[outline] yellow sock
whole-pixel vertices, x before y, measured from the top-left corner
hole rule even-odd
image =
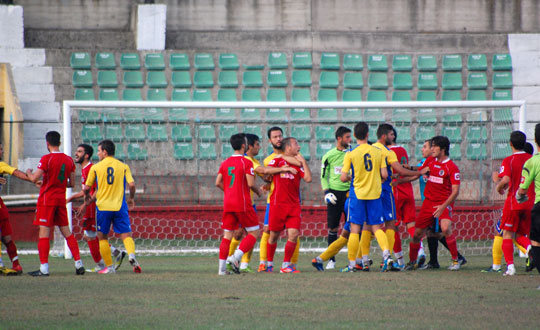
[[[240,243],[240,241],[234,238],[232,238],[230,245],[229,254],[227,255],[231,256],[236,250]]]
[[[383,230],[380,229],[375,232],[375,236],[380,247],[382,251],[389,250],[388,247],[388,240]]]
[[[527,250],[522,246],[514,239],[513,242],[515,245],[522,253],[527,254]]]
[[[348,260],[353,263],[356,259],[356,258],[360,244],[360,235],[356,233],[350,233],[348,242],[347,247],[348,245]]]
[[[493,242],[492,250],[493,264],[496,265],[501,265],[502,263],[503,252],[502,248],[502,244],[503,240],[502,236],[495,236]]]
[[[135,254],[135,245],[134,240],[130,237],[128,237],[123,240],[124,247],[125,247],[128,254],[130,256]]]
[[[269,233],[263,232],[260,242],[260,261],[262,262],[266,262],[267,260],[267,246],[269,235]]]
[[[291,263],[293,264],[297,264],[299,256],[300,244],[300,238],[297,238],[297,242],[295,250],[291,258]]]
[[[385,232],[387,239],[389,250],[389,251],[391,254],[395,243],[395,231],[392,229],[386,229],[386,232]]]
[[[372,233],[369,231],[362,231],[362,234],[360,239],[360,243],[362,254],[362,256],[366,256],[369,255],[371,239],[372,237]]]
[[[103,239],[105,240],[99,240],[99,243],[100,253],[105,264],[108,267],[112,266],[113,264],[111,253],[111,251],[108,240]]]
[[[359,259],[362,259],[362,247],[360,243],[359,242],[359,246],[358,251],[356,257],[357,261]]]
[[[324,261],[326,261],[337,254],[343,247],[347,245],[348,239],[344,238],[345,237],[340,236],[337,240],[332,243],[331,244],[319,257]]]
[[[246,253],[243,254],[241,261],[241,263],[245,263],[249,264],[252,255],[253,249],[250,250]]]

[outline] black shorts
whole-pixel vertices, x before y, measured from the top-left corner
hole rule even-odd
[[[532,209],[531,214],[531,226],[529,238],[537,242],[540,242],[540,202],[537,202]]]
[[[327,203],[327,220],[328,228],[337,228],[340,223],[342,214],[346,215],[345,213],[344,206],[347,196],[347,191],[340,191],[329,189],[328,191],[332,193],[336,196],[337,200],[336,204]]]

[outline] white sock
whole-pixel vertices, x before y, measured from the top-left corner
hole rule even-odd
[[[511,270],[515,271],[515,267],[514,264],[510,264],[507,266],[507,270]]]
[[[288,262],[283,262],[282,264],[282,268],[286,268],[292,263]]]
[[[356,260],[351,261],[350,259],[349,262],[349,268],[354,268],[356,264]]]
[[[243,262],[241,262],[240,267],[240,269],[247,269],[249,265],[249,263]]]
[[[97,264],[97,266],[101,268],[102,269],[106,268],[105,267],[105,264],[102,258]]]
[[[267,267],[268,266],[269,267],[273,267],[274,265],[273,261],[268,261]]]
[[[493,264],[492,267],[493,270],[500,270],[501,269],[501,265],[499,265]]]
[[[233,253],[235,254],[233,254],[235,259],[239,261],[241,260],[243,255],[244,255],[244,252],[242,250],[238,249]]]
[[[357,264],[361,265],[362,263],[362,258],[361,257],[357,257],[356,260],[356,264]]]
[[[267,264],[267,261],[262,260],[261,259],[260,264],[265,265]]]
[[[84,266],[83,265],[83,264],[81,259],[77,260],[75,262],[75,267],[78,269]]]
[[[419,257],[421,255],[425,255],[425,252],[423,247],[421,244],[421,246],[418,253]]]
[[[121,251],[115,247],[111,244],[110,243],[111,254],[115,257],[117,257],[120,253]]]
[[[362,262],[364,267],[369,267],[369,258],[367,254],[366,256],[362,256]]]
[[[219,269],[218,269],[221,273],[226,271],[226,260],[219,259]]]
[[[131,253],[133,254],[129,254],[129,260],[136,259],[135,256],[135,254]]]
[[[48,263],[45,263],[40,265],[40,269],[41,273],[46,274],[50,273],[49,272],[49,267]]]
[[[398,259],[402,258],[403,256],[403,251],[399,251],[401,252],[394,253],[395,257]]]
[[[317,262],[322,263],[325,261],[319,256],[316,257]]]
[[[384,260],[385,260],[390,257],[390,255],[389,250],[384,250],[382,254]]]

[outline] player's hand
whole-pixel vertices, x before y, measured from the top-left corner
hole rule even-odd
[[[523,195],[519,194],[519,190],[517,193],[516,191],[516,201],[521,204],[521,203],[525,203],[528,199],[528,195],[526,194]]]
[[[423,168],[420,172],[419,170],[420,174],[425,175],[429,173],[429,167],[427,167]]]
[[[44,181],[40,180],[36,182],[35,185],[38,189],[39,188],[42,186],[43,182]]]
[[[130,210],[134,208],[135,207],[135,203],[133,198],[128,198],[127,201],[128,209]]]
[[[266,191],[269,192],[270,190],[270,186],[272,186],[268,183],[266,184],[265,184],[260,187],[262,191]]]
[[[265,175],[264,177],[263,175],[263,180],[268,183],[271,183],[273,179],[273,175]]]
[[[0,177],[0,184],[3,185],[7,184],[7,179],[3,177]]]
[[[503,186],[497,186],[497,191],[500,195],[504,195],[506,191],[505,187]]]
[[[297,174],[297,170],[291,167],[285,165],[285,166],[282,167],[284,173],[285,172],[289,172],[293,174],[293,175]]]
[[[81,217],[85,212],[86,208],[86,204],[84,202],[82,205],[77,208],[76,215],[77,217]]]
[[[326,203],[329,204],[336,205],[337,201],[337,198],[334,193],[330,192],[327,192],[324,198]]]
[[[443,213],[445,208],[444,205],[437,205],[439,206],[435,206],[433,207],[437,210],[434,211],[433,215],[435,218],[439,218],[442,214]]]
[[[303,163],[307,162],[306,161],[304,157],[299,153],[294,157],[297,159],[297,160]]]

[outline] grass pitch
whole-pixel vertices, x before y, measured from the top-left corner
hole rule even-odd
[[[370,273],[339,273],[335,271],[316,272],[309,262],[314,255],[303,254],[299,263],[300,274],[257,274],[217,276],[217,256],[139,257],[144,273],[135,275],[126,261],[116,275],[101,275],[90,273],[76,277],[72,261],[56,258],[50,260],[51,277],[45,278],[33,278],[25,274],[19,277],[0,277],[0,328],[183,328],[196,329],[219,328],[263,328],[267,329],[304,328],[438,328],[452,329],[473,328],[505,328],[536,329],[540,321],[538,306],[540,299],[540,276],[536,271],[524,273],[522,259],[516,259],[519,275],[505,278],[500,274],[488,274],[479,272],[492,262],[489,257],[468,257],[469,263],[460,271],[452,272],[445,269],[449,261],[441,259],[441,270],[391,273],[378,273],[374,267]],[[38,269],[38,256],[20,256],[25,272]],[[87,267],[94,267],[91,259],[87,256],[83,258]],[[342,254],[338,256],[338,265],[344,265],[346,256]],[[256,267],[255,257],[251,266]],[[275,259],[281,262],[281,254]]]

